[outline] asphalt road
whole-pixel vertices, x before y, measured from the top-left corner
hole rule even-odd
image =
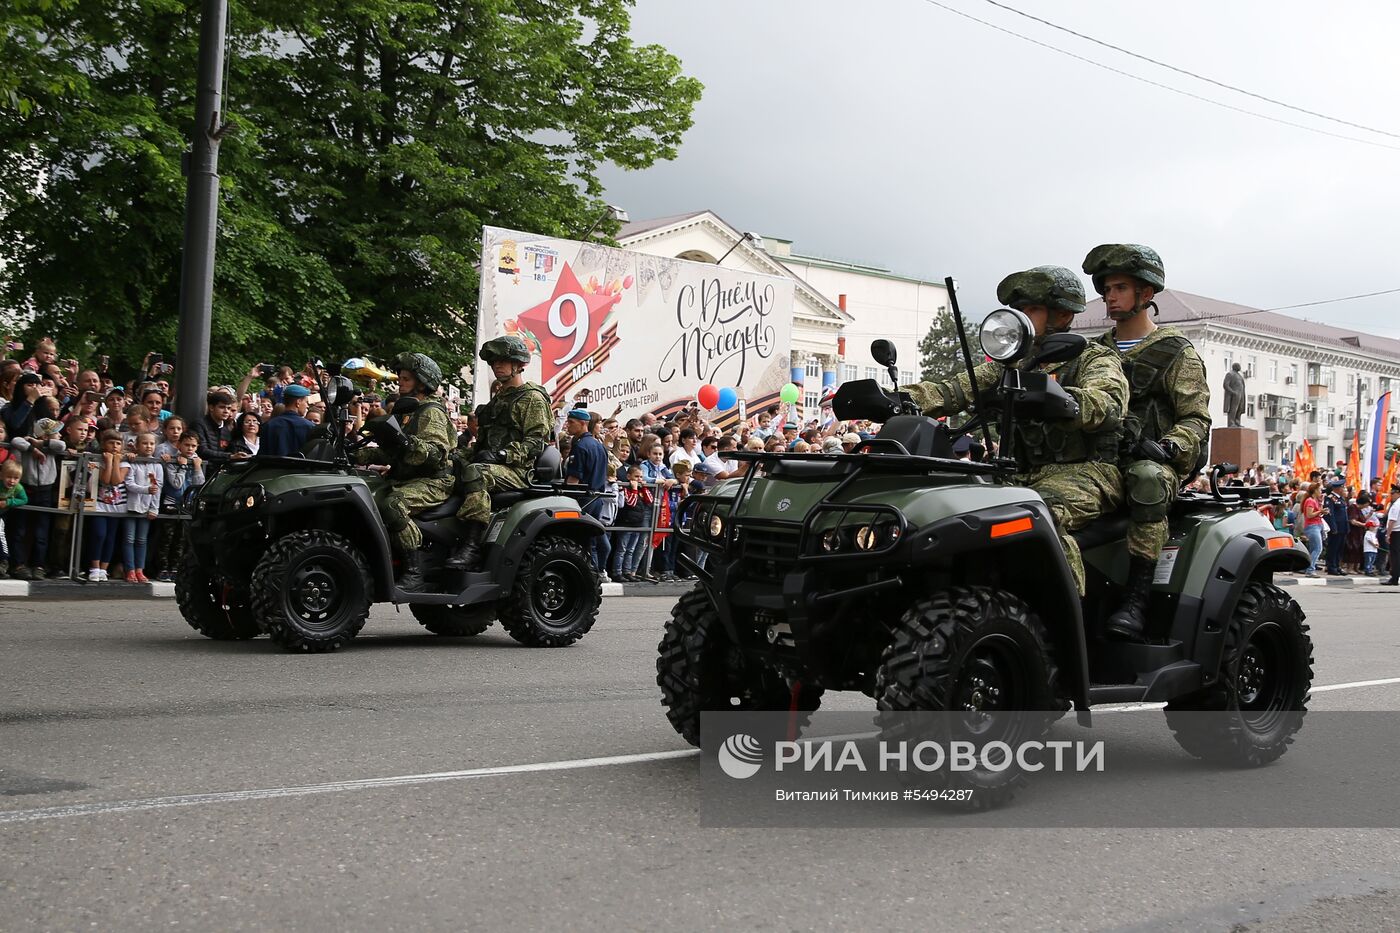
[[[200,928],[278,930],[856,928],[1006,929],[1371,930],[1400,928],[1400,833],[1393,829],[977,828],[939,821],[866,829],[717,829],[701,826],[697,761],[664,720],[653,681],[655,644],[671,601],[658,598],[609,599],[596,630],[570,650],[519,649],[496,629],[474,640],[440,640],[423,634],[410,616],[379,608],[359,641],[335,656],[289,656],[265,642],[220,645],[192,634],[169,603],[0,603],[0,930]],[[1392,590],[1294,587],[1313,627],[1318,686],[1400,678],[1400,597]],[[1185,767],[1157,712],[1123,714],[1112,728],[1133,730],[1142,757],[1130,780],[1164,789],[1203,776]],[[1313,710],[1400,710],[1400,683],[1321,691]],[[1295,750],[1261,773],[1276,782],[1305,769],[1306,725]],[[1058,806],[1058,791],[1030,789],[1016,807]],[[830,706],[865,709],[863,696],[842,697]]]

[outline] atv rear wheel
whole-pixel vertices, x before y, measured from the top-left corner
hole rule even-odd
[[[352,640],[367,621],[371,598],[369,569],[364,557],[349,539],[326,530],[303,530],[284,535],[266,551],[254,569],[250,588],[253,610],[259,626],[286,649],[313,652],[332,651]]]
[[[953,587],[916,602],[896,625],[893,641],[886,647],[876,676],[877,720],[885,743],[933,741],[947,748],[949,741],[1004,742],[1014,750],[1019,743],[1039,739],[1062,710],[1057,671],[1044,626],[1024,602],[1012,594],[987,587]],[[972,791],[965,804],[975,808],[995,807],[1010,800],[1022,778],[1015,766],[1000,770],[946,771],[928,776],[947,789]],[[934,717],[914,717],[907,714],[919,712],[958,714]]]
[[[245,595],[231,586],[221,583],[200,564],[193,549],[188,549],[183,557],[175,585],[175,596],[178,609],[192,628],[206,637],[216,640],[246,640],[256,637],[260,632]]]
[[[517,642],[532,647],[565,647],[577,641],[590,630],[596,620],[601,604],[601,586],[584,547],[573,540],[556,535],[544,535],[533,542],[522,557],[509,593],[496,603],[496,612],[502,626]]]
[[[793,688],[773,670],[747,661],[740,650],[731,642],[703,586],[697,585],[678,600],[658,646],[657,679],[668,719],[684,740],[699,748],[702,712],[783,711],[792,709]],[[820,705],[823,690],[818,687],[802,686],[796,699],[799,728]]]
[[[472,636],[480,634],[488,629],[494,620],[491,606],[464,606],[418,604],[409,606],[411,613],[431,634],[443,636]]]
[[[1169,701],[1164,714],[1177,742],[1196,758],[1231,767],[1257,767],[1283,755],[1306,715],[1312,679],[1312,645],[1302,608],[1285,592],[1273,584],[1254,580],[1245,587],[1227,628],[1218,684],[1201,692]]]

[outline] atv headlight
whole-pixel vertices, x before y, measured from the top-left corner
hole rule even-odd
[[[891,510],[823,508],[817,511],[805,534],[804,553],[817,556],[840,555],[852,556],[878,553],[893,548],[901,539],[904,527],[899,515]]]
[[[820,541],[822,550],[828,553],[835,553],[841,549],[841,542],[839,529],[835,528],[831,528],[822,533]]]
[[[989,314],[982,323],[979,334],[979,340],[986,355],[997,362],[1007,363],[1017,360],[1028,351],[1034,338],[1034,328],[1029,319],[1024,313],[1011,309],[1000,309]]]
[[[710,517],[708,526],[709,536],[716,539],[720,538],[724,535],[725,525],[723,517],[719,514],[714,514]]]
[[[878,536],[874,525],[862,525],[857,530],[855,536],[855,541],[857,546],[860,550],[869,551],[875,549],[878,543]]]
[[[231,497],[233,501],[233,508],[236,512],[260,507],[265,501],[266,497],[265,490],[259,484],[250,486],[238,487],[231,491]]]

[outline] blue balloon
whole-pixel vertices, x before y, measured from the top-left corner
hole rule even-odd
[[[732,388],[727,387],[720,390],[717,406],[717,410],[726,411],[735,407],[738,400],[736,391]]]

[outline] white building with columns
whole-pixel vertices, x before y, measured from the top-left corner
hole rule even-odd
[[[1240,425],[1258,430],[1260,441],[1259,462],[1266,467],[1278,468],[1306,440],[1310,441],[1319,467],[1346,459],[1358,426],[1365,441],[1377,397],[1395,388],[1385,435],[1388,446],[1400,445],[1400,340],[1345,329],[1196,295],[1169,288],[1155,299],[1160,309],[1158,324],[1174,324],[1190,338],[1205,363],[1212,399],[1213,429],[1226,426],[1223,381],[1232,364],[1239,363],[1246,378],[1246,409]],[[1111,327],[1100,299],[1094,299],[1074,327],[1091,335]]]
[[[946,287],[872,266],[793,253],[791,241],[742,232],[708,210],[624,224],[618,236],[619,244],[627,249],[793,278],[796,286],[791,354],[792,379],[803,387],[803,401],[809,412],[816,409],[823,387],[858,378],[876,378],[889,385],[888,374],[870,357],[869,344],[876,338],[890,339],[896,346],[901,382],[915,381],[919,368],[918,344],[931,326],[935,314],[946,311],[948,304]]]

